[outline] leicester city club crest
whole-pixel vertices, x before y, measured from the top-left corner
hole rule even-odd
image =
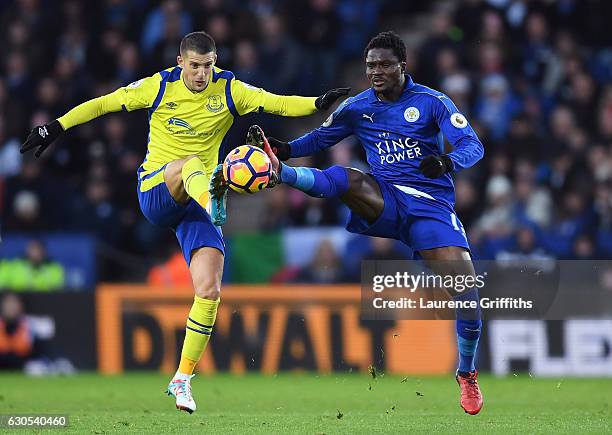
[[[211,112],[215,113],[221,111],[224,107],[224,103],[223,103],[220,95],[212,95],[208,97],[208,102],[207,100],[206,108]]]
[[[416,121],[419,119],[420,115],[418,108],[414,107],[409,107],[405,110],[404,115],[404,117],[407,122],[411,123]]]

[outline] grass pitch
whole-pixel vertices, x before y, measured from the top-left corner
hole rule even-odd
[[[612,379],[536,379],[524,374],[503,379],[481,376],[480,382],[485,398],[485,406],[478,416],[468,416],[458,405],[458,388],[452,376],[412,378],[379,376],[375,379],[363,374],[328,375],[298,374],[233,376],[229,375],[196,376],[192,384],[199,411],[191,415],[175,410],[172,398],[162,394],[169,380],[167,376],[156,374],[131,374],[117,377],[85,374],[70,377],[28,378],[22,374],[0,374],[0,414],[57,413],[68,414],[70,425],[67,429],[43,430],[39,429],[17,430],[13,433],[182,433],[217,434],[238,433],[327,434],[426,433],[604,433],[612,430]]]

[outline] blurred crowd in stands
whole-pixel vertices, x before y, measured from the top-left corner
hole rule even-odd
[[[19,155],[18,147],[32,126],[52,120],[79,103],[175,64],[180,37],[192,30],[206,29],[217,41],[219,67],[234,71],[237,78],[276,93],[316,95],[333,86],[352,86],[352,95],[366,88],[362,51],[368,40],[379,31],[392,29],[402,35],[408,47],[408,70],[416,81],[447,93],[475,127],[485,145],[485,159],[471,169],[456,175],[457,212],[467,231],[476,258],[547,257],[566,259],[609,258],[612,254],[612,34],[609,30],[612,2],[591,0],[530,1],[526,0],[399,1],[389,0],[185,0],[102,0],[87,2],[72,0],[4,0],[0,5],[0,196],[2,234],[21,233],[38,234],[60,230],[94,234],[98,240],[98,277],[102,280],[143,280],[153,263],[171,258],[177,245],[172,232],[153,227],[141,216],[136,196],[136,171],[146,151],[147,124],[145,112],[112,114],[71,130],[40,159]],[[348,211],[336,200],[314,199],[282,186],[253,196],[230,196],[229,223],[223,230],[229,239],[245,232],[277,232],[292,227],[343,226]],[[304,269],[287,273],[281,270],[275,279],[311,282],[333,282],[356,279],[348,270],[335,270],[344,254],[323,239],[317,254]],[[291,120],[261,115],[247,116],[236,125],[231,143],[239,145],[249,124],[256,122],[275,138],[290,139],[320,125],[326,114]],[[321,155],[295,160],[295,164],[324,167],[337,163],[367,169],[359,143],[352,136]],[[382,259],[406,256],[403,250],[372,241],[367,255]],[[152,273],[161,280],[159,268]]]

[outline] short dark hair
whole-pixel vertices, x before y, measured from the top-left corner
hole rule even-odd
[[[369,51],[375,48],[380,48],[391,49],[400,62],[406,62],[406,47],[403,41],[399,35],[392,31],[386,31],[378,34],[369,41],[364,51],[364,59],[366,58]]]
[[[199,31],[190,33],[183,37],[180,46],[180,51],[181,55],[183,55],[190,50],[198,54],[203,54],[216,51],[216,47],[214,39],[207,33],[203,31]]]

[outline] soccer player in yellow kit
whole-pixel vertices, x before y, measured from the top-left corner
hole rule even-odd
[[[193,32],[183,38],[177,58],[178,65],[132,83],[109,94],[84,102],[56,120],[34,128],[21,148],[21,153],[34,149],[36,158],[65,130],[111,112],[149,109],[149,134],[146,158],[138,170],[138,196],[141,209],[146,218],[154,224],[174,229],[191,274],[195,292],[194,301],[188,317],[179,368],[168,386],[168,394],[175,397],[177,408],[190,412],[195,411],[196,405],[192,397],[190,381],[212,332],[220,299],[220,290],[225,247],[220,228],[214,224],[209,213],[212,206],[216,224],[221,224],[225,217],[224,203],[226,189],[217,189],[217,193],[209,194],[210,179],[218,163],[220,147],[235,118],[248,113],[260,111],[286,116],[303,116],[312,114],[318,109],[328,109],[339,97],[348,93],[348,88],[333,89],[318,97],[279,96],[236,80],[232,72],[221,70],[215,66],[217,58],[214,40],[206,32]]]

